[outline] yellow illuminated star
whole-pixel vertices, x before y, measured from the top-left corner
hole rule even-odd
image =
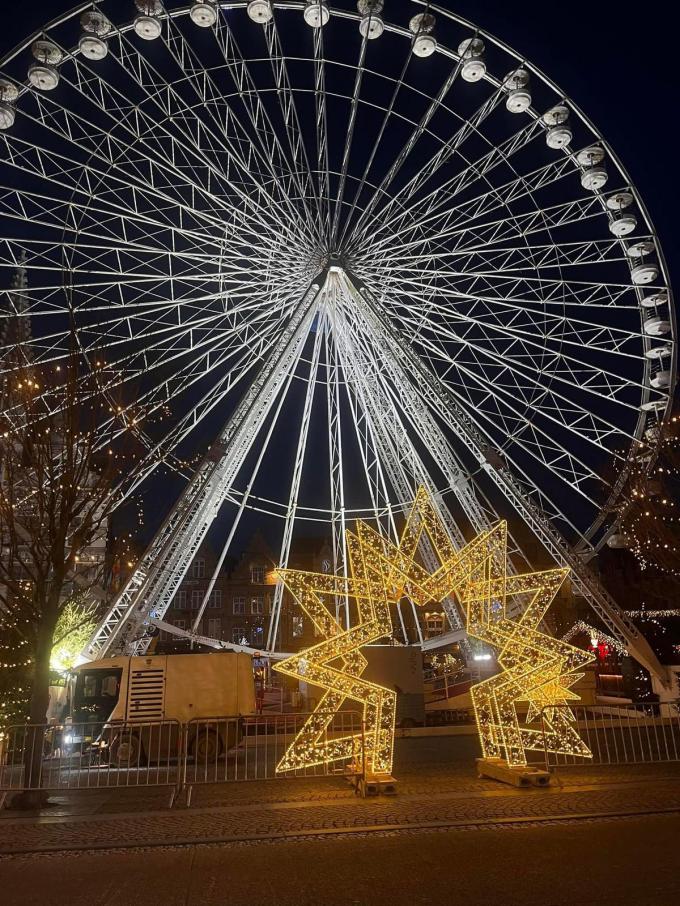
[[[569,570],[560,568],[519,575],[508,574],[507,526],[504,521],[456,551],[430,497],[422,487],[418,492],[398,549],[384,542],[373,532],[372,549],[388,568],[390,580],[399,586],[390,593],[395,600],[405,593],[419,604],[440,600],[454,593],[465,613],[467,633],[495,647],[502,672],[471,689],[484,757],[504,757],[509,765],[526,765],[525,750],[546,747],[549,751],[586,757],[591,754],[577,733],[568,703],[580,697],[570,689],[583,674],[579,671],[594,658],[587,653],[538,629],[552,600],[564,581]],[[425,536],[441,565],[429,575],[415,561],[416,551]],[[541,730],[520,725],[517,704],[527,703],[526,725],[541,717]],[[530,596],[515,619],[508,614],[508,600],[518,605],[525,596]]]
[[[324,693],[316,709],[308,719],[277,766],[277,771],[282,772],[340,760],[350,760],[359,757],[361,733],[337,736],[333,734],[333,719],[347,699],[360,705],[364,724],[365,756],[368,771],[372,774],[391,774],[396,696],[394,691],[361,678],[367,662],[358,649],[391,633],[392,628],[383,563],[363,550],[361,538],[362,526],[357,524],[358,534],[346,533],[349,568],[348,578],[283,569],[278,573],[293,596],[312,620],[323,641],[281,662],[274,669],[322,688]],[[335,596],[355,599],[358,618],[356,625],[344,631],[323,601]]]

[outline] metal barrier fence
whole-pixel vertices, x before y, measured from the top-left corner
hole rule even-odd
[[[48,791],[167,786],[171,788],[171,804],[182,789],[187,787],[187,805],[194,785],[305,777],[336,776],[343,773],[345,763],[354,762],[357,775],[363,775],[364,743],[362,716],[359,712],[342,711],[330,716],[320,742],[331,742],[342,737],[352,737],[350,753],[343,765],[323,763],[277,774],[276,767],[308,717],[308,713],[235,716],[194,719],[182,725],[176,720],[44,725],[23,724],[10,727],[0,736],[0,808],[7,793],[41,789]]]
[[[319,742],[323,745],[339,738],[352,737],[350,753],[343,764],[321,762],[308,767],[277,773],[276,769],[288,747],[309,717],[309,713],[267,714],[239,717],[223,717],[195,719],[185,725],[184,765],[183,784],[189,791],[187,798],[190,803],[192,786],[199,784],[225,783],[258,780],[331,776],[342,774],[351,761],[363,774],[364,746],[362,715],[354,711],[341,711],[328,715],[328,723]]]
[[[168,786],[178,790],[181,778],[180,760],[182,728],[177,720],[47,725],[24,724],[9,727],[0,738],[0,795],[27,789],[43,789],[48,791],[121,787]]]
[[[680,761],[680,708],[677,703],[637,703],[629,705],[597,705],[593,706],[575,705],[568,706],[574,716],[573,725],[592,753],[592,759],[578,756],[545,751],[546,769],[595,765],[633,765]],[[544,708],[541,717],[543,729],[547,731],[551,708]]]

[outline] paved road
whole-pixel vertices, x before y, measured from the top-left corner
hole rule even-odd
[[[268,843],[221,845],[120,852],[41,855],[0,860],[0,886],[5,906],[43,906],[47,903],[74,906],[208,906],[220,904],[256,906],[395,906],[399,904],[464,904],[468,906],[587,906],[611,902],[619,906],[664,906],[680,899],[677,861],[680,817],[676,815],[467,830],[362,835]]]

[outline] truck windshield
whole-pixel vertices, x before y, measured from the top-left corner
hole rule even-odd
[[[119,696],[122,671],[120,668],[97,669],[93,668],[80,672],[76,682],[73,719],[74,723],[99,722],[107,720],[114,708]]]

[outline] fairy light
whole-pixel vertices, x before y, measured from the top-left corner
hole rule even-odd
[[[596,628],[582,620],[578,620],[562,637],[564,641],[569,641],[579,634],[583,633],[588,635],[590,639],[592,648],[596,648],[600,644],[605,644],[611,649],[615,650],[620,656],[624,657],[628,655],[628,648],[612,636]]]
[[[408,545],[402,540],[399,551],[389,553],[401,574],[402,586],[419,605],[454,593],[465,612],[468,635],[497,648],[500,673],[473,686],[471,692],[483,755],[488,758],[503,758],[512,766],[527,765],[526,750],[547,748],[553,752],[589,757],[591,753],[576,732],[568,702],[580,698],[570,689],[583,674],[578,671],[593,660],[590,654],[540,631],[539,626],[551,602],[567,576],[569,570],[560,568],[519,575],[507,575],[507,524],[503,521],[489,531],[481,534],[458,552],[454,549],[444,525],[426,491],[419,489],[407,529]],[[423,533],[427,534],[441,564],[434,574],[426,575],[413,559]],[[520,725],[517,709],[518,702],[528,702],[527,725],[543,714],[543,725],[540,730]],[[507,607],[508,598],[514,602],[522,595],[531,595],[519,617],[510,617]]]
[[[527,765],[526,750],[547,748],[552,752],[589,757],[591,753],[576,731],[568,702],[580,699],[571,687],[584,674],[580,670],[594,659],[589,653],[540,631],[539,625],[569,571],[561,568],[519,575],[507,575],[507,525],[504,521],[456,551],[427,491],[420,487],[397,546],[360,521],[354,533],[346,531],[349,571],[348,577],[288,570],[278,572],[286,587],[312,621],[322,641],[281,662],[274,669],[324,689],[323,697],[277,766],[278,773],[352,758],[357,750],[357,734],[329,739],[326,731],[347,698],[361,705],[365,722],[367,762],[371,773],[391,773],[396,699],[389,689],[361,679],[367,662],[360,649],[392,632],[389,606],[407,595],[420,606],[455,594],[466,615],[468,635],[497,648],[500,673],[473,686],[471,692],[484,757],[505,759],[510,766]],[[325,602],[339,597],[356,600],[358,619],[355,626],[344,631]],[[431,574],[415,560],[422,537],[427,536],[441,565]],[[543,715],[542,729],[520,726],[517,703],[528,702],[527,725]],[[523,595],[531,596],[519,617],[510,617],[506,603]]]
[[[282,569],[277,573],[291,594],[311,620],[322,641],[277,664],[274,670],[320,687],[324,692],[317,706],[294,739],[276,768],[279,773],[311,766],[349,760],[359,756],[361,737],[358,733],[328,738],[327,730],[347,699],[360,705],[365,728],[365,758],[369,772],[374,775],[391,774],[393,753],[396,694],[389,689],[361,678],[367,662],[359,649],[392,633],[387,584],[381,581],[383,572],[381,561],[364,541],[362,524],[357,522],[357,534],[346,531],[349,577]],[[348,630],[343,629],[324,601],[331,598],[334,609],[336,596],[356,601],[358,617],[357,624]]]
[[[655,569],[674,577],[680,576],[680,512],[676,502],[680,485],[680,438],[678,434],[678,416],[674,416],[661,429],[657,461],[650,470],[650,461],[654,451],[650,448],[649,453],[634,461],[628,481],[628,502],[621,507],[620,530],[627,540],[627,544],[643,570]]]

